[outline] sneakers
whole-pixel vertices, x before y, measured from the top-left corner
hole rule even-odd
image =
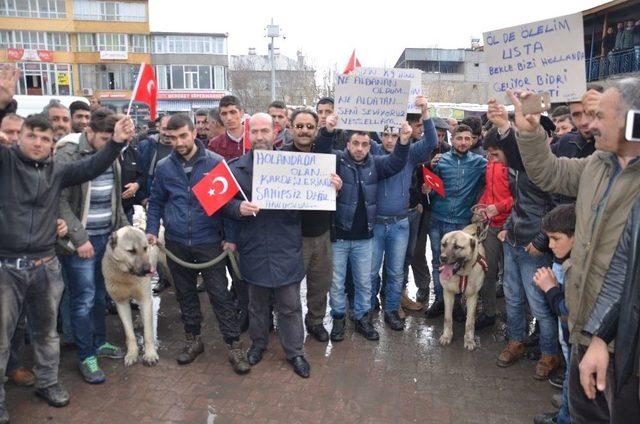
[[[8,374],[8,379],[12,382],[17,386],[25,387],[29,386],[33,386],[35,382],[35,376],[33,372],[29,369],[24,367],[21,367]]]
[[[91,356],[80,362],[79,367],[80,371],[85,381],[90,384],[100,384],[106,381],[106,376],[99,366],[96,356]]]
[[[564,380],[565,376],[565,373],[563,367],[559,366],[555,371],[551,373],[548,379],[549,383],[554,387],[558,389],[562,389],[563,387]]]
[[[523,343],[515,341],[509,341],[506,347],[500,354],[497,360],[497,366],[502,367],[508,367],[512,365],[519,359],[524,355],[524,350],[525,348]]]
[[[534,378],[537,380],[547,380],[552,371],[559,367],[560,363],[558,355],[553,355],[543,354],[539,360],[536,365],[535,370]]]
[[[444,301],[439,299],[436,299],[430,307],[426,310],[425,315],[428,318],[435,318],[440,316],[443,315],[444,311]]]
[[[401,304],[402,308],[409,310],[415,311],[419,311],[423,308],[423,304],[413,300],[408,296],[406,290],[404,290],[401,297]]]
[[[482,330],[484,328],[493,326],[495,323],[495,316],[489,316],[483,313],[479,313],[476,319],[475,326],[475,330],[478,331]]]
[[[371,323],[367,314],[365,316],[355,322],[355,330],[362,335],[368,340],[375,341],[379,340],[379,334]]]
[[[252,344],[248,350],[247,353],[247,359],[248,363],[252,366],[255,365],[261,361],[263,357],[263,349],[260,348]]]
[[[107,342],[105,343],[97,349],[96,354],[97,357],[115,359],[124,359],[125,353],[123,349],[119,347],[113,345]]]
[[[384,321],[389,325],[392,330],[397,331],[404,331],[405,320],[401,319],[397,311],[392,311],[390,312],[385,312],[384,317]]]
[[[50,406],[57,407],[63,407],[69,404],[70,399],[69,394],[59,383],[53,385],[45,388],[40,388],[35,391],[35,395],[45,400]]]
[[[176,358],[177,363],[181,365],[185,365],[190,363],[194,361],[197,357],[199,355],[204,352],[204,346],[201,340],[201,336],[188,333],[186,335],[186,341],[182,351]]]
[[[333,325],[330,336],[331,341],[336,342],[342,341],[344,339],[345,327],[345,318],[337,318],[333,317]]]
[[[248,361],[244,351],[242,342],[238,340],[234,342],[228,346],[228,357],[234,371],[238,374],[244,374],[248,373],[251,369],[251,365]]]

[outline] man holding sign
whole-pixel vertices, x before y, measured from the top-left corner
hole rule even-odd
[[[379,340],[379,334],[370,322],[369,313],[371,306],[371,267],[373,247],[373,230],[376,214],[378,181],[393,176],[403,169],[407,160],[411,130],[410,126],[405,122],[400,133],[400,142],[396,144],[392,155],[374,156],[370,155],[371,141],[367,132],[353,131],[350,135],[345,151],[335,151],[337,158],[337,173],[342,180],[344,185],[337,198],[336,211],[334,218],[333,262],[334,266],[330,295],[331,314],[333,318],[331,341],[342,341],[344,336],[346,306],[345,283],[347,260],[351,264],[355,289],[353,316],[356,322],[356,330],[369,340]],[[338,115],[333,114],[326,119],[326,127],[321,130],[318,142],[333,139],[333,134],[338,123]]]
[[[308,378],[310,374],[310,367],[303,354],[304,332],[300,294],[300,283],[305,275],[300,212],[293,210],[260,209],[255,203],[244,200],[243,196],[236,195],[231,201],[228,210],[240,225],[237,240],[238,250],[242,259],[240,263],[241,274],[249,287],[249,329],[252,345],[246,355],[251,366],[260,362],[268,345],[271,320],[270,307],[273,299],[278,315],[280,340],[288,362],[292,365],[295,373],[304,378]],[[250,139],[252,147],[251,151],[230,164],[231,170],[243,193],[252,193],[254,166],[254,151],[263,150],[272,150],[275,138],[273,118],[265,113],[257,113],[250,118]],[[333,176],[332,183],[336,189],[340,187],[340,180]],[[307,131],[314,130],[304,126]]]
[[[223,161],[222,157],[207,150],[202,142],[196,139],[196,129],[190,118],[185,115],[172,115],[167,124],[166,138],[174,145],[172,154],[158,163],[149,204],[147,227],[147,237],[151,245],[156,243],[161,217],[165,227],[166,248],[183,260],[192,263],[208,262],[221,254],[224,248],[235,249],[234,245],[223,242],[223,235],[231,238],[233,230],[232,222],[223,222],[220,211],[209,216],[192,191],[204,178],[209,177],[212,169]],[[240,326],[233,299],[227,288],[225,264],[221,262],[201,271],[205,287],[218,322],[220,331],[229,350],[229,359],[234,369],[239,375],[250,371],[240,339]],[[193,362],[204,350],[201,334],[202,317],[196,284],[198,270],[189,269],[168,258],[168,264],[175,283],[176,294],[186,335],[186,343],[176,359],[181,366]],[[212,184],[208,192],[212,197],[224,195],[234,182],[221,176],[215,178],[217,184]]]

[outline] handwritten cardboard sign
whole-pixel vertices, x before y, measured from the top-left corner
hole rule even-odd
[[[582,13],[578,13],[484,33],[485,51],[489,74],[489,94],[503,102],[506,90],[521,91],[550,92],[552,102],[578,101],[586,90],[586,82],[583,26]]]
[[[410,81],[409,96],[407,107],[407,113],[421,113],[420,109],[415,107],[415,100],[418,95],[422,95],[422,71],[418,69],[386,68],[380,68],[360,67],[354,69],[351,74],[359,76],[389,78],[406,79]]]
[[[410,80],[402,79],[348,75],[338,75],[336,79],[335,94],[335,111],[338,115],[338,124],[337,128],[344,129],[381,132],[386,130],[398,133],[406,118],[407,106],[410,88]]]
[[[279,151],[253,150],[254,161],[251,201],[263,209],[314,210],[336,210],[336,193],[334,188],[331,184],[331,173],[335,173],[336,159],[334,155]]]

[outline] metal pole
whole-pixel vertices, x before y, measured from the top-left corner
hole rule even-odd
[[[274,101],[276,100],[276,94],[275,85],[276,81],[275,76],[275,68],[274,45],[274,37],[269,37],[271,38],[270,49],[270,54],[271,76],[271,100]]]

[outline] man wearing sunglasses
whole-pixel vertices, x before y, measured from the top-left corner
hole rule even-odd
[[[303,254],[306,277],[307,291],[307,304],[308,310],[305,320],[307,331],[318,341],[326,343],[329,339],[329,334],[322,324],[326,312],[327,296],[331,283],[331,274],[333,266],[330,232],[331,220],[331,211],[303,211],[301,215],[302,220]],[[314,144],[318,130],[319,120],[318,116],[312,109],[296,109],[291,116],[292,127],[290,132],[293,138],[292,143],[285,145],[282,150],[298,152],[322,152],[330,153],[331,147],[327,142],[324,147]]]

